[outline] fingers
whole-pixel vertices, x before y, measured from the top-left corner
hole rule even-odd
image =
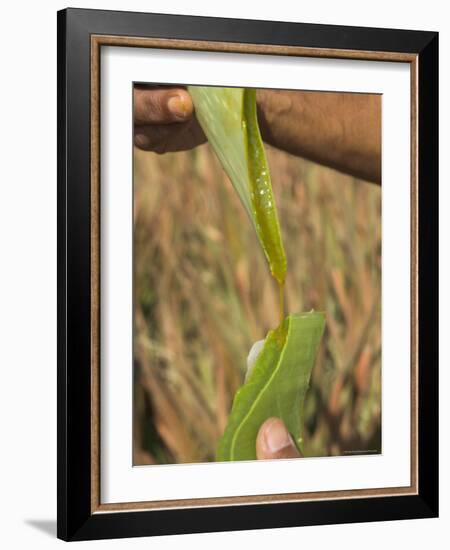
[[[188,92],[182,88],[144,88],[134,87],[134,121],[135,125],[163,124],[167,124],[179,122],[185,122],[191,118],[193,111],[193,105],[192,100]]]
[[[302,456],[296,447],[286,427],[281,419],[273,417],[266,420],[262,425],[259,430],[256,442],[256,453],[258,459],[298,458]]]
[[[135,85],[134,90],[134,142],[137,147],[144,150],[159,153],[173,152],[191,149],[205,142],[206,138],[195,116],[193,116],[194,108],[190,94],[183,87],[165,87],[141,86]]]
[[[135,126],[134,141],[135,145],[141,149],[148,151],[153,151],[160,154],[170,152],[182,151],[190,149],[205,142],[206,138],[200,126],[195,118],[191,118],[188,122],[181,124],[158,124],[142,126]]]

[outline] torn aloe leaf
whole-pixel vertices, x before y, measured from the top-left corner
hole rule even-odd
[[[188,86],[193,101],[197,118],[209,141],[231,181],[252,221],[265,254],[272,274],[281,286],[284,282],[286,273],[286,260],[266,156],[258,125],[256,105],[256,91],[252,89]]]
[[[278,417],[283,421],[297,445],[301,449],[303,433],[303,405],[316,355],[325,325],[325,315],[319,311],[294,315],[289,315],[277,329],[269,331],[262,349],[257,358],[248,380],[236,393],[227,426],[218,446],[216,461],[256,460],[256,439],[260,426],[270,417]]]
[[[287,316],[277,329],[269,332],[248,379],[236,394],[225,432],[219,443],[217,454],[217,461],[242,460],[252,460],[256,458],[256,439],[259,428],[268,417],[275,416],[282,419],[299,447],[301,447],[303,405],[316,352],[323,332],[325,320],[322,313],[311,313]],[[283,319],[283,289],[286,273],[286,259],[265,151],[258,126],[256,104],[256,91],[251,89],[189,86],[188,90],[192,96],[197,118],[252,221],[268,262],[272,274],[280,285],[280,318]]]

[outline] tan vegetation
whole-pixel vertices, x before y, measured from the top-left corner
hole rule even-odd
[[[135,320],[134,464],[203,462],[213,460],[217,441],[224,429],[234,393],[243,381],[247,354],[254,341],[264,338],[267,331],[278,324],[278,290],[270,274],[253,228],[233,188],[207,144],[188,152],[159,155],[135,150],[135,172],[134,183],[135,211],[134,262]],[[306,405],[305,455],[310,456],[338,455],[353,451],[381,450],[381,330],[381,189],[274,149],[267,149],[287,257],[286,308],[288,312],[319,310],[327,312],[327,328],[315,366]]]

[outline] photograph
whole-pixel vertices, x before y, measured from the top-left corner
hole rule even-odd
[[[204,86],[133,82],[133,466],[191,463],[331,457],[382,453],[381,224],[382,94]]]

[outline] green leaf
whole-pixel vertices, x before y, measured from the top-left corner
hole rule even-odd
[[[268,417],[275,416],[282,419],[299,447],[302,439],[302,419],[304,400],[317,349],[323,332],[325,321],[323,313],[310,313],[288,316],[277,329],[269,332],[248,380],[237,393],[225,432],[219,443],[217,457],[218,461],[241,460],[251,460],[256,458],[256,439],[259,428]],[[251,89],[189,86],[188,89],[192,97],[197,118],[224,169],[230,178],[254,226],[273,275],[280,285],[280,318],[283,319],[283,289],[286,273],[286,260],[266,156],[257,121],[256,91]]]
[[[256,91],[251,89],[189,86],[188,89],[193,101],[197,118],[203,130],[239,196],[254,226],[270,267],[271,272],[280,285],[284,283],[286,271],[286,260],[266,156],[258,125],[256,103]]]
[[[278,328],[269,332],[248,380],[236,393],[226,429],[219,443],[217,454],[217,461],[256,460],[256,439],[260,426],[270,417],[277,417],[282,419],[297,445],[301,449],[303,433],[303,406],[317,350],[324,330],[325,318],[323,313],[312,312],[296,315],[289,315]]]

